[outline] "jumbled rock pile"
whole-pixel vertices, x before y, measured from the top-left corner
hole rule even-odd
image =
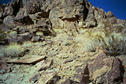
[[[34,84],[125,84],[126,80],[126,65],[125,61],[126,57],[125,53],[126,49],[126,21],[118,19],[114,16],[112,12],[105,13],[104,10],[95,7],[90,3],[85,0],[26,0],[13,0],[6,5],[0,4],[0,84]]]

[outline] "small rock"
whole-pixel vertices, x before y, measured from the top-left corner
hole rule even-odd
[[[6,16],[13,15],[13,8],[10,6],[8,6],[4,8],[4,11],[3,16]]]
[[[9,33],[9,37],[12,38],[16,38],[17,36],[17,32],[16,31],[12,31]]]
[[[36,32],[36,35],[39,36],[43,36],[43,32]]]
[[[38,73],[34,75],[30,78],[29,82],[30,81],[32,83],[36,83],[40,77],[40,73]]]
[[[63,62],[65,63],[72,62],[74,60],[72,59],[67,59]]]
[[[14,17],[12,16],[8,16],[4,18],[3,23],[8,26],[14,27],[15,26]]]
[[[119,59],[117,58],[116,57],[113,61],[113,63],[112,68],[110,72],[108,72],[107,80],[110,81],[107,83],[113,84],[111,83],[117,84],[115,83],[120,84],[123,80],[122,76],[123,78],[123,72],[124,74],[123,68]]]
[[[6,62],[1,59],[0,60],[0,74],[4,74],[5,73],[10,72],[10,68],[7,64]]]
[[[44,70],[48,68],[52,65],[53,61],[52,59],[50,60],[45,60],[40,62],[36,64],[38,72],[39,71]]]
[[[31,40],[32,35],[31,37],[30,33],[24,33],[19,35],[22,39],[23,41],[27,41]]]
[[[21,8],[19,12],[17,14],[15,18],[17,19],[15,20],[19,20],[25,17],[26,16],[25,9],[23,8]]]
[[[35,42],[40,41],[40,36],[33,36],[31,40],[31,41]]]
[[[87,65],[84,70],[84,73],[81,75],[83,75],[82,78],[83,79],[81,79],[79,84],[89,84],[90,80],[89,79],[89,74],[88,65]]]
[[[109,18],[114,17],[113,13],[110,11],[107,13],[106,12],[106,16]]]
[[[62,83],[60,84],[72,84],[72,80],[68,79],[66,80]]]
[[[16,20],[17,21],[23,24],[28,25],[34,24],[34,23],[30,17],[29,16],[25,16],[21,18]]]
[[[47,71],[43,72],[42,73],[40,78],[37,82],[37,84],[56,84],[56,83],[60,78],[61,77],[57,76],[55,72],[45,72]]]

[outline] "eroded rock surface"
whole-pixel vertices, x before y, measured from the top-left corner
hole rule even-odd
[[[126,55],[125,50],[126,52],[126,20],[121,20],[116,18],[112,12],[105,13],[104,10],[95,7],[90,3],[85,0],[25,0],[12,0],[9,4],[5,5],[0,5],[0,83],[3,84],[47,84],[121,84],[121,83],[125,84],[126,80],[126,64],[125,60]]]

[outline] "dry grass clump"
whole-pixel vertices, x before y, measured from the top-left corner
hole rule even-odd
[[[114,56],[122,54],[125,54],[126,48],[126,35],[121,33],[117,33],[113,31],[103,29],[95,30],[96,29],[88,30],[90,29],[87,30],[81,34],[76,37],[76,41],[82,46],[79,47],[83,47],[83,50],[86,51],[95,51],[96,49],[96,47],[103,47],[103,49],[105,49],[107,54]]]
[[[23,56],[26,50],[27,49],[24,49],[21,45],[14,43],[15,44],[11,44],[7,46],[5,46],[0,48],[0,54],[5,57],[14,57]]]
[[[0,44],[6,37],[6,33],[1,30],[0,31]]]
[[[110,33],[109,37],[107,37],[105,38],[109,40],[104,40],[104,44],[103,47],[106,51],[106,53],[112,56],[118,56],[116,55],[126,54],[125,50],[126,52],[126,35],[119,33],[113,32],[111,33]]]

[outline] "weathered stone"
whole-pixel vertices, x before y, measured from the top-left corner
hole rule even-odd
[[[38,71],[44,70],[48,69],[52,64],[53,62],[52,58],[51,60],[45,60],[38,63],[36,65]]]
[[[29,33],[30,34],[31,33],[30,30],[32,31],[32,29],[28,29],[28,28],[26,28],[25,26],[20,26],[15,28],[14,30],[18,32],[18,34],[24,34],[25,33],[26,34],[26,33]],[[33,33],[33,32],[32,33]]]
[[[110,18],[108,19],[111,24],[117,24],[117,18],[115,17]]]
[[[103,53],[99,53],[98,57],[97,55],[94,61],[88,65],[90,76],[90,80],[91,80],[95,83],[101,83],[106,84],[104,83],[112,84],[121,83],[121,79],[123,71],[122,73],[122,71],[121,64],[119,60],[120,59],[114,58],[109,58]]]
[[[55,75],[52,79],[47,82],[47,84],[55,84],[56,83],[61,79],[60,76]]]
[[[10,71],[10,68],[4,60],[0,59],[0,74],[2,74],[6,73]],[[1,57],[0,56],[0,58],[1,58]]]
[[[13,13],[13,11],[12,7],[0,4],[0,18],[3,19],[5,17],[10,15],[10,17]]]
[[[34,56],[27,57],[23,57],[20,59],[16,59],[8,60],[7,63],[11,63],[20,64],[33,64],[38,62],[44,59],[46,57],[44,56],[40,56],[32,55]]]
[[[14,17],[12,16],[8,16],[4,18],[3,23],[8,26],[13,26],[11,27],[15,26],[15,24]]]
[[[40,26],[47,25],[51,26],[51,23],[49,19],[42,19],[37,21],[37,26]]]
[[[23,8],[21,9],[20,10],[17,14],[15,18],[17,20],[19,20],[25,17],[26,16],[27,16],[25,12],[25,9]]]
[[[61,77],[57,76],[55,72],[46,72],[46,71],[42,73],[40,78],[37,83],[38,84],[56,84],[56,83],[60,78]]]
[[[24,0],[12,0],[8,5],[13,8],[13,15],[16,16],[20,9],[24,7],[22,6],[25,6],[23,1],[26,1]]]
[[[32,1],[28,1],[26,2],[27,6],[27,11],[29,14],[33,14],[39,12],[43,13],[42,14],[41,16],[44,18],[48,18],[49,17],[49,13],[51,9],[55,7],[58,3],[60,1],[56,1],[48,0],[49,1],[41,0],[30,0]]]
[[[7,38],[9,43],[13,42],[17,42],[17,32],[15,31],[10,31],[10,33],[6,34],[6,38]]]
[[[36,35],[39,36],[43,36],[43,32],[36,32]]]
[[[110,11],[106,13],[106,16],[109,18],[114,17],[113,13]]]
[[[71,27],[67,24],[76,25],[78,24],[76,22],[80,20],[84,20],[87,15],[88,11],[87,7],[86,6],[87,3],[82,1],[82,0],[77,1],[79,0],[72,0],[68,1],[64,0],[59,2],[61,3],[60,4],[62,5],[58,5],[58,7],[53,8],[50,12],[50,13],[49,17],[52,23],[52,26],[56,28],[66,28],[66,27],[68,28]],[[69,27],[67,27],[68,25]],[[72,22],[74,23],[71,23]]]
[[[90,80],[89,79],[89,73],[88,66],[83,67],[85,68],[77,68],[76,73],[73,78],[74,80],[78,82],[78,84],[89,84]]]
[[[82,75],[82,79],[81,79],[79,84],[89,84],[90,80],[89,79],[89,73],[88,66],[86,66],[84,70],[84,73]]]
[[[68,79],[61,84],[72,84],[72,80]]]
[[[33,14],[42,10],[40,9],[41,5],[41,2],[43,1],[39,0],[30,0],[32,1],[28,1],[26,2],[27,6],[27,9],[28,13]]]
[[[8,6],[4,8],[4,11],[3,16],[6,17],[4,16],[9,16],[13,15],[13,8],[10,6]]]
[[[120,60],[117,58],[108,56],[103,52],[95,50],[98,45],[102,46],[103,48],[116,36],[115,33],[122,37],[118,40],[125,38],[126,28],[125,30],[126,25],[126,21],[117,19],[111,12],[106,13],[101,9],[93,6],[85,0],[13,0],[7,5],[0,5],[0,24],[5,23],[4,27],[0,25],[0,30],[5,31],[7,35],[6,39],[8,40],[8,43],[15,42],[21,43],[25,48],[30,50],[30,52],[24,56],[24,50],[23,55],[17,54],[19,55],[15,55],[16,51],[12,55],[8,54],[5,54],[9,52],[5,52],[0,55],[1,57],[10,56],[14,57],[19,56],[13,60],[8,60],[8,63],[11,63],[13,65],[12,72],[5,74],[0,75],[0,84],[2,79],[6,83],[19,84],[24,84],[29,82],[39,84],[121,84],[123,78],[125,83],[126,72],[123,74],[123,70],[126,64],[124,64],[123,69]],[[6,68],[2,65],[3,74],[6,72]],[[35,74],[31,77],[30,75],[36,71],[40,73]],[[112,38],[106,30],[109,30],[112,34]],[[23,43],[25,41],[34,41],[29,43]],[[44,56],[32,56],[33,54],[38,55],[44,55]],[[125,63],[125,60],[123,57],[121,62]],[[30,71],[26,69],[27,66],[30,67]],[[6,27],[5,25],[11,26],[10,28]],[[3,43],[0,48],[0,51],[3,46]],[[47,59],[53,59],[53,65],[51,60]],[[2,63],[0,61],[0,70]],[[85,50],[90,51],[94,52],[86,52]],[[59,72],[55,75],[55,71]],[[48,58],[45,59],[45,54]],[[93,29],[87,29],[91,27]],[[98,32],[94,32],[95,29]],[[41,40],[43,42],[37,42]],[[88,45],[90,47],[84,47]],[[27,63],[29,65],[23,65]],[[14,65],[17,63],[19,65]],[[13,77],[15,75],[16,79]],[[124,33],[124,37],[122,36]],[[55,37],[51,36],[55,35]],[[30,81],[28,77],[30,77]],[[16,82],[21,81],[18,83]],[[5,46],[8,47],[8,45]],[[15,72],[15,74],[12,73]],[[0,33],[2,36],[1,32]],[[89,39],[89,44],[88,42]],[[118,33],[117,32],[118,29]]]
[[[113,62],[112,68],[110,72],[108,72],[108,76],[107,77],[108,83],[112,83],[117,84],[121,83],[123,80],[122,75],[123,77],[123,68],[119,59],[115,58]]]
[[[31,41],[35,42],[40,41],[40,36],[33,36],[31,40]]]
[[[26,25],[30,25],[34,23],[30,17],[28,16],[24,16],[20,17],[20,18],[15,21],[17,21],[21,23]]]
[[[28,80],[32,83],[36,83],[40,77],[42,75],[39,73],[35,74]]]
[[[7,31],[11,29],[10,27],[3,24],[1,24],[0,27],[1,31]]]
[[[97,25],[97,20],[95,19],[95,15],[94,14],[95,8],[91,6],[89,9],[89,11],[85,21],[86,21],[85,25],[81,26],[83,27],[87,27],[90,28],[98,26]]]
[[[77,56],[75,56],[69,59],[67,59],[63,62],[65,63],[68,63],[73,61],[77,58],[79,57]]]
[[[32,37],[30,33],[24,33],[19,35],[22,39],[23,41],[27,41],[31,40]]]

